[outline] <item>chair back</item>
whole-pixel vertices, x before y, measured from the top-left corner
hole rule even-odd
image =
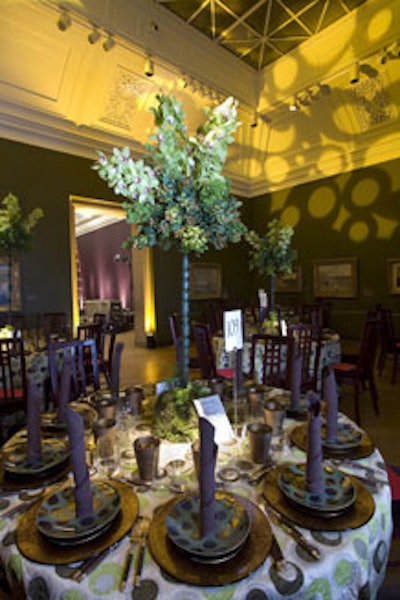
[[[288,371],[287,366],[288,362],[290,337],[265,334],[253,334],[251,343],[250,374],[251,379],[255,380],[259,379],[256,372],[256,365],[258,358],[262,359],[262,383],[265,385],[284,388],[288,388]]]
[[[124,346],[123,342],[117,342],[115,349],[115,353],[112,360],[110,388],[111,388],[111,392],[113,397],[118,397],[120,388],[120,372],[122,353]]]
[[[313,329],[313,338],[318,339],[322,332],[324,325],[324,311],[325,309],[323,303],[316,303],[306,304],[308,303],[301,305],[300,318],[301,323],[307,324],[311,324]]]
[[[24,343],[22,338],[0,338],[0,414],[11,414],[19,410],[24,410],[26,413],[27,384],[24,349]]]
[[[377,349],[379,342],[379,323],[378,319],[374,319],[368,318],[364,324],[360,345],[360,348],[358,356],[358,369],[363,374],[371,373],[374,370]]]
[[[66,312],[47,312],[43,314],[43,331],[46,344],[48,344],[55,340],[62,339],[66,340],[70,338],[70,329]]]
[[[301,352],[303,357],[302,370],[302,387],[303,391],[309,389],[315,389],[316,385],[316,381],[320,352],[320,334],[317,342],[316,351],[313,362],[311,358],[313,354],[313,336],[315,332],[312,324],[289,324],[287,333],[288,337],[292,338],[293,342]]]
[[[53,342],[48,345],[48,358],[50,382],[50,389],[51,397],[55,406],[57,407],[60,384],[60,379],[63,362],[67,356],[71,356],[71,400],[75,398],[87,396],[89,385],[95,390],[99,388],[99,372],[96,343],[93,339],[87,339],[83,340],[72,340],[64,342]]]
[[[77,329],[77,340],[83,340],[92,339],[95,341],[96,345],[98,359],[101,360],[103,356],[104,352],[104,329],[102,323],[91,323],[89,324],[79,325]]]
[[[214,354],[212,346],[212,340],[210,327],[208,324],[200,323],[194,323],[193,326],[194,339],[198,357],[198,366],[202,378],[208,379],[212,379],[217,376],[217,372]]]

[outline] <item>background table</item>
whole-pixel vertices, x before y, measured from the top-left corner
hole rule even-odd
[[[299,548],[291,537],[274,524],[273,530],[291,566],[288,579],[278,574],[269,555],[262,566],[241,581],[221,587],[197,587],[176,581],[161,571],[147,550],[143,572],[144,586],[148,586],[146,600],[153,598],[160,600],[208,600],[212,598],[219,600],[270,600],[290,597],[298,600],[316,598],[328,599],[365,597],[374,598],[384,578],[392,531],[390,486],[384,485],[373,494],[376,507],[374,515],[368,523],[357,529],[340,532],[304,531],[305,536],[318,546],[322,554],[322,559],[315,563]],[[131,598],[132,590],[121,593],[118,588],[124,558],[128,544],[128,537],[124,538],[99,567],[80,583],[75,583],[70,577],[72,567],[44,565],[28,560],[21,555],[16,544],[17,518],[2,520],[0,511],[0,527],[1,533],[0,556],[10,582],[31,600],[50,598],[54,600],[86,600],[104,597],[115,599]],[[160,480],[155,489],[144,493],[138,493],[141,514],[150,515],[157,506],[166,503],[172,496],[168,487],[168,480]],[[255,487],[248,484],[244,478],[231,484],[226,488],[262,506],[262,483]],[[382,480],[388,480],[380,452],[376,449],[371,456],[357,462],[374,468]],[[162,459],[163,465],[173,456],[181,457],[186,455],[188,446],[162,443]],[[285,447],[276,457],[280,461],[305,462],[305,455],[300,449]],[[235,463],[238,457],[235,450],[219,449],[218,468]],[[18,502],[18,493],[1,498],[3,509]],[[286,419],[285,430],[289,431],[296,423]]]
[[[322,338],[317,380],[317,387],[320,389],[323,368],[327,365],[340,362],[341,358],[341,349],[340,336],[335,333],[328,333]],[[221,336],[213,336],[212,342],[216,360],[217,369],[221,369],[234,368],[235,353],[226,353],[224,346],[224,338]],[[243,373],[250,373],[251,349],[251,342],[245,341],[243,346],[242,361]],[[257,348],[255,360],[255,370],[258,383],[262,382],[262,361],[264,349],[260,343]],[[312,341],[312,349],[310,357],[310,368],[314,363],[316,348],[316,342]],[[286,360],[285,348],[283,354],[283,360]]]

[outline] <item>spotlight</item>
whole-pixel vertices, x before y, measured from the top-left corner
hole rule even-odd
[[[298,103],[299,103],[303,106],[310,106],[311,103],[310,100],[311,99],[309,93],[306,91],[299,93],[297,97]]]
[[[95,27],[94,25],[92,32],[88,35],[88,39],[89,43],[93,45],[94,44],[100,39],[101,35],[99,30],[96,25]]]
[[[398,41],[394,41],[388,48],[388,53],[390,58],[393,59],[400,58],[400,47]]]
[[[358,63],[355,63],[353,66],[351,71],[349,83],[351,84],[355,84],[359,82],[360,76],[360,68]]]
[[[103,46],[104,51],[108,52],[109,51],[114,47],[116,43],[112,35],[113,34],[108,34],[108,36],[106,40],[104,41]]]
[[[297,99],[297,95],[289,105],[289,111],[294,112],[298,111],[300,107],[298,97]]]
[[[154,74],[154,63],[151,57],[149,55],[146,59],[144,67],[144,74],[148,77],[152,77]]]
[[[252,120],[250,124],[250,125],[252,128],[256,128],[258,124],[258,117],[257,112],[255,112]]]
[[[67,11],[63,11],[60,15],[57,22],[57,25],[60,31],[64,32],[65,31],[70,27],[72,23],[71,18],[68,12]]]

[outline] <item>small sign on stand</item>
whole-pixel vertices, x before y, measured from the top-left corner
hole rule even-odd
[[[237,310],[225,311],[224,314],[224,338],[225,352],[234,352],[235,375],[234,379],[233,392],[234,414],[234,429],[236,435],[238,428],[238,390],[241,385],[241,366],[243,343],[243,326],[242,311],[238,308]]]

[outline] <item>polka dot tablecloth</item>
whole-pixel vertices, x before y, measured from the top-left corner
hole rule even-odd
[[[119,600],[130,598],[137,600],[273,600],[283,599],[302,600],[374,599],[384,578],[392,532],[391,497],[385,467],[378,449],[372,455],[357,462],[357,468],[346,462],[346,469],[356,475],[370,475],[372,467],[375,477],[385,483],[373,485],[370,490],[375,503],[375,511],[371,519],[360,528],[341,531],[312,531],[300,528],[305,537],[317,547],[321,554],[320,560],[314,561],[294,540],[286,530],[272,520],[272,529],[285,558],[283,568],[278,569],[270,554],[256,570],[234,584],[230,583],[219,587],[194,586],[175,579],[162,570],[147,550],[145,554],[142,584],[132,592],[131,576],[128,587],[121,593],[119,586],[124,560],[128,547],[128,536],[121,540],[93,572],[77,584],[71,576],[76,565],[52,565],[40,564],[27,559],[20,554],[16,541],[18,519],[24,517],[2,518],[3,512],[24,499],[24,491],[8,495],[2,494],[0,498],[0,557],[8,579],[12,587],[21,592],[30,600],[87,600],[104,598]],[[140,514],[147,515],[172,498],[167,478],[158,480],[154,490],[147,491],[136,487],[135,492],[139,498]],[[262,491],[264,482],[250,486],[244,476],[236,481],[225,484],[226,489],[243,496],[263,508]],[[285,447],[273,456],[278,461],[304,462],[305,456],[301,449]],[[218,453],[218,467],[237,465],[237,449]],[[288,420],[284,426],[289,429],[296,424]],[[194,486],[194,476],[191,471],[187,476]]]

